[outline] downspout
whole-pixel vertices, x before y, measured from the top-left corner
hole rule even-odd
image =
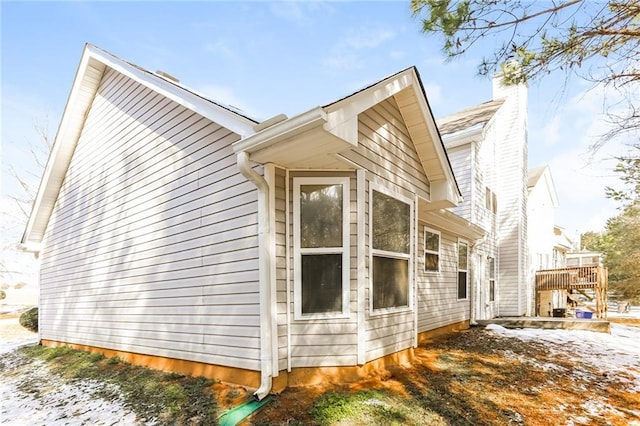
[[[486,240],[486,235],[480,239],[473,242],[470,246],[471,256],[469,256],[473,265],[471,272],[472,276],[470,280],[471,289],[470,290],[470,325],[477,325],[477,305],[479,298],[478,292],[482,290],[482,281],[477,286],[477,280],[482,280],[483,277],[479,275],[480,263],[484,260],[478,256],[479,246],[483,244]],[[487,271],[482,271],[486,274]]]
[[[259,401],[268,395],[272,387],[272,363],[273,357],[271,340],[272,340],[270,287],[270,250],[271,244],[270,225],[269,187],[266,180],[252,168],[248,154],[244,151],[239,151],[237,155],[237,163],[241,173],[258,188],[258,193],[259,271],[260,323],[260,347],[261,381],[259,389],[253,394]]]

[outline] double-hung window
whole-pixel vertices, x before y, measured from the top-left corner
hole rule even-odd
[[[440,232],[424,227],[424,253],[425,271],[430,272],[437,272],[441,269],[439,268],[440,250]]]
[[[467,299],[468,277],[468,242],[459,239],[458,244],[458,268],[457,289],[457,293],[458,299]]]
[[[344,316],[348,314],[349,304],[349,181],[348,177],[314,178],[301,177],[294,179],[294,290],[295,294],[294,303],[295,315],[297,319],[320,317]]]
[[[495,281],[496,269],[495,258],[491,257],[488,258],[489,272],[489,301],[491,302],[495,301]]]
[[[371,260],[371,291],[370,300],[372,309],[377,310],[409,307],[410,296],[409,292],[410,286],[411,228],[412,218],[411,205],[408,199],[402,200],[396,196],[391,196],[372,188],[370,201]]]

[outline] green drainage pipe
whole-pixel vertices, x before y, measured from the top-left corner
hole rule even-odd
[[[218,419],[218,424],[221,426],[235,426],[247,417],[260,409],[267,404],[271,400],[271,396],[267,396],[261,400],[255,400],[248,401],[223,413]]]

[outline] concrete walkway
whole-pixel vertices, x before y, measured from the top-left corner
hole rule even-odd
[[[488,320],[476,320],[478,324],[484,326],[491,324],[495,324],[510,329],[532,328],[541,329],[556,329],[579,330],[583,330],[606,333],[611,333],[610,322],[605,320],[591,319],[558,318],[550,317],[504,317],[502,318],[496,318]]]

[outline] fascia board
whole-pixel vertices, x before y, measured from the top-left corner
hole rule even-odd
[[[235,153],[245,151],[249,153],[268,148],[282,141],[289,139],[307,131],[325,125],[327,121],[326,113],[320,106],[269,127],[259,132],[244,138],[232,144]]]
[[[79,107],[75,101],[78,97],[83,85],[83,81],[93,55],[89,54],[89,46],[86,46],[75,74],[74,81],[64,109],[60,123],[46,164],[26,227],[21,240],[22,244],[41,243],[42,236],[33,239],[34,229],[38,223],[42,226],[42,221],[47,222],[52,210],[67,169],[74,151],[79,131],[82,127],[87,110],[92,102],[86,104]],[[70,136],[69,132],[77,134]]]
[[[478,124],[463,130],[456,132],[448,134],[443,135],[442,139],[446,148],[450,149],[477,141],[483,137],[484,132],[483,131],[484,127],[482,124]]]
[[[472,240],[477,240],[482,238],[487,234],[482,228],[447,210],[441,209],[436,211],[421,212],[419,220],[436,227],[462,237]]]

